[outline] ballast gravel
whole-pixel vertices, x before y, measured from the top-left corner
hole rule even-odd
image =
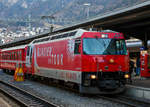
[[[62,107],[127,107],[127,106],[117,103],[109,101],[94,96],[84,96],[74,92],[71,92],[65,89],[63,89],[56,87],[47,85],[32,81],[28,80],[26,80],[22,82],[17,82],[13,80],[13,76],[11,75],[5,74],[1,69],[0,71],[0,80],[10,83],[31,93],[32,93],[44,99],[54,103]]]

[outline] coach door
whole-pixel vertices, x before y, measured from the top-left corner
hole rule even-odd
[[[32,46],[28,46],[27,50],[26,59],[26,65],[27,67],[31,67],[32,61],[32,56],[33,50]]]

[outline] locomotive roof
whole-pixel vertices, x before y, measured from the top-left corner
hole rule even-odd
[[[10,48],[6,48],[2,49],[2,53],[4,51],[14,50],[19,49],[24,49],[26,45],[21,45],[19,46],[12,47]]]
[[[31,44],[33,43],[33,44],[41,42],[43,42],[51,40],[61,39],[65,38],[74,37],[80,37],[81,36],[83,32],[89,32],[83,29],[75,29],[77,30],[67,31],[69,32],[60,33],[52,35],[50,35],[47,37],[45,37],[33,40]]]
[[[41,38],[33,40],[30,44],[35,44],[40,43],[47,42],[51,40],[58,40],[68,38],[74,38],[81,37],[81,35],[85,32],[96,32],[94,31],[89,31],[82,29],[78,29],[70,31],[67,32],[59,33],[51,35],[50,34],[46,37]],[[109,30],[103,30],[99,32],[115,33],[120,33],[115,31]]]

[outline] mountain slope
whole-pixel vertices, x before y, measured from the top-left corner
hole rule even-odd
[[[124,7],[131,6],[135,4],[144,2],[149,0],[0,0],[0,19],[15,18],[21,18],[25,19],[28,18],[28,15],[31,14],[31,18],[41,18],[41,16],[48,15],[53,15],[57,18],[65,18],[73,20],[81,20],[86,18],[87,16],[88,7],[82,4],[89,3],[90,3],[89,10],[89,15],[90,17],[93,16],[110,11],[114,10],[115,9]]]

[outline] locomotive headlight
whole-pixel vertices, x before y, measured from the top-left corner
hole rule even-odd
[[[144,68],[141,68],[142,71],[144,71]]]
[[[144,65],[145,65],[144,61],[141,61],[141,64]]]
[[[131,76],[129,74],[125,74],[124,77],[125,78],[127,79]]]
[[[101,37],[104,38],[108,38],[108,34],[102,34]]]
[[[114,59],[110,59],[109,61],[110,63],[114,63]]]
[[[90,75],[91,80],[92,79],[96,79],[96,75]]]

